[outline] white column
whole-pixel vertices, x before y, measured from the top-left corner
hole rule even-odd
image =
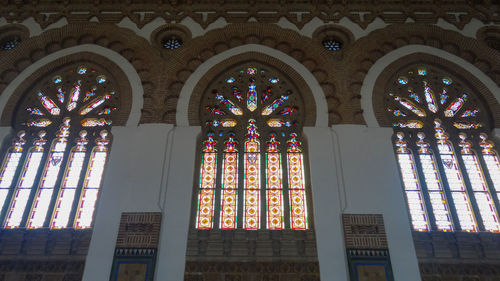
[[[346,195],[345,209],[344,213],[363,214],[382,214],[384,219],[392,265],[395,281],[420,280],[420,274],[411,231],[407,208],[403,193],[401,181],[391,139],[393,132],[392,128],[368,128],[363,125],[336,125],[331,128],[338,135],[340,142],[340,154],[342,166],[344,184],[342,188]]]
[[[83,281],[109,280],[120,218],[122,212],[160,212],[159,202],[164,159],[168,159],[167,150],[168,144],[167,135],[174,125],[162,124],[146,124],[138,126],[116,127],[112,128],[113,141],[111,147],[111,152],[104,175],[101,193],[97,208],[92,237],[87,258],[83,277]]]
[[[341,219],[341,207],[339,199],[339,189],[337,167],[334,156],[334,142],[330,128],[316,128],[306,127],[304,130],[307,140],[310,171],[310,175],[312,187],[315,229],[321,280],[342,281],[348,281],[348,272]]]
[[[178,281],[184,279],[184,274],[186,251],[192,199],[194,167],[198,167],[195,162],[197,154],[197,139],[201,129],[200,127],[175,127],[173,134],[173,141],[171,157],[167,177],[167,184],[165,208],[163,212],[162,227],[155,280],[170,281]]]

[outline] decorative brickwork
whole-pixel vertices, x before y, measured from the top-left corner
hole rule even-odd
[[[260,22],[275,23],[284,18],[301,28],[312,19],[316,17],[326,23],[330,21],[337,22],[346,17],[364,29],[378,17],[387,23],[403,23],[410,20],[420,23],[436,23],[440,18],[461,29],[474,18],[487,22],[499,23],[498,7],[493,5],[494,1],[482,1],[473,6],[462,0],[447,1],[434,6],[433,2],[412,0],[403,2],[399,1],[352,0],[348,1],[330,0],[323,0],[315,1],[311,0],[297,1],[293,0],[249,1],[240,0],[234,1],[218,1],[216,9],[213,4],[200,0],[180,1],[176,0],[162,1],[135,1],[121,2],[95,1],[87,4],[77,0],[66,1],[64,5],[53,5],[48,2],[34,2],[24,5],[14,0],[5,0],[0,15],[10,21],[22,21],[32,16],[43,28],[64,18],[70,23],[80,23],[95,18],[101,22],[112,23],[119,23],[125,16],[141,27],[155,19],[162,18],[167,22],[179,22],[189,16],[204,28],[222,17],[228,22],[233,23],[248,22],[250,18]],[[84,14],[80,11],[90,11]]]
[[[227,262],[212,262],[208,261],[204,262],[187,261],[186,266],[184,281],[247,281],[262,280],[277,281],[281,280],[292,281],[319,281],[319,266],[317,262]]]
[[[17,229],[15,230],[4,230],[0,232],[0,280],[50,280],[73,281],[81,280],[91,235],[91,230],[80,230],[76,231],[71,229],[57,230],[38,229],[34,230]]]
[[[369,215],[343,214],[342,217],[344,229],[344,233],[347,249],[387,249],[388,247],[384,224],[382,215]]]
[[[118,236],[116,246],[118,248],[141,248],[154,249],[158,247],[159,236],[161,223],[161,213],[123,213],[121,218]]]
[[[153,281],[161,223],[161,213],[157,212],[135,212],[131,213],[122,213],[111,272],[111,276],[110,280],[114,281],[129,280],[140,280]]]

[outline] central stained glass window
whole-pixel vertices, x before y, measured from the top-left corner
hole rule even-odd
[[[308,229],[307,194],[305,186],[303,146],[300,136],[302,125],[302,97],[295,92],[293,84],[286,77],[278,75],[271,68],[252,64],[243,67],[231,69],[214,82],[203,96],[200,113],[203,128],[203,132],[195,227],[199,229],[236,229],[241,228],[249,230],[266,229],[290,229],[303,230]]]

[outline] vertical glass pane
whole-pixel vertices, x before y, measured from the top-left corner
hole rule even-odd
[[[10,150],[5,157],[2,168],[0,172],[0,211],[3,207],[7,196],[14,177],[16,171],[18,167],[22,153],[23,152],[17,152]]]
[[[213,226],[214,202],[216,176],[217,162],[217,155],[214,147],[216,143],[213,139],[213,134],[209,134],[208,138],[204,143],[200,175],[200,188],[198,198],[198,207],[196,228],[201,229],[211,229]]]
[[[108,152],[107,146],[110,140],[106,138],[108,134],[107,130],[100,131],[100,137],[96,141],[96,145],[92,151],[84,180],[81,197],[78,206],[78,208],[75,219],[74,227],[79,229],[91,227],[94,212],[105,166]]]
[[[412,223],[414,230],[421,231],[429,231],[429,224],[427,216],[425,209],[425,205],[423,195],[421,190],[419,181],[417,176],[415,164],[412,153],[400,153],[396,154],[400,168],[405,192],[407,198],[410,215]]]
[[[472,209],[470,204],[461,172],[452,147],[447,142],[442,142],[437,145],[439,150],[446,177],[452,194],[452,198],[457,211],[459,222],[463,231],[477,232],[477,228]]]
[[[244,160],[245,167],[244,198],[244,229],[259,229],[260,225],[260,162],[259,143],[255,141],[250,141],[245,144],[246,150]]]
[[[52,196],[56,181],[57,181],[60,169],[62,165],[67,144],[67,137],[69,136],[70,120],[69,118],[65,118],[57,135],[57,139],[53,141],[52,146],[43,171],[38,190],[33,203],[29,217],[28,216],[27,228],[39,228],[43,226]]]
[[[453,226],[448,204],[441,179],[437,164],[436,163],[433,152],[429,148],[430,144],[425,141],[425,134],[422,132],[416,133],[419,140],[415,143],[419,148],[418,153],[427,189],[435,219],[437,229],[441,231],[453,231]]]
[[[471,149],[472,143],[466,140],[467,137],[465,133],[460,133],[459,136],[462,139],[458,146],[462,147],[461,154],[467,173],[480,214],[486,231],[496,232],[500,232],[500,226],[496,209],[492,200],[487,183],[478,160],[475,154]]]
[[[291,133],[291,139],[287,142],[288,148],[287,150],[288,170],[290,212],[291,229],[304,230],[308,228],[306,195],[305,190],[303,156],[301,152],[301,143],[296,139],[297,135],[296,133]]]
[[[51,224],[51,228],[63,228],[67,227],[69,220],[70,214],[73,204],[77,186],[83,167],[86,151],[72,151],[70,156],[59,194],[56,203],[53,218]]]
[[[482,152],[482,156],[484,160],[489,174],[494,188],[497,194],[497,197],[500,201],[500,163],[497,152],[494,149],[494,142],[487,140],[487,134],[480,134],[481,141],[479,145],[483,148]]]
[[[281,156],[279,152],[267,152],[266,155],[266,172],[267,190],[266,194],[267,204],[267,229],[284,229],[283,218],[283,206],[282,183],[282,175]]]
[[[237,143],[234,140],[234,134],[231,134],[227,142],[225,143],[226,147],[224,151],[222,186],[221,208],[220,225],[220,229],[234,229],[238,226],[236,224],[237,204],[237,198],[238,194],[237,190],[238,186],[238,154],[236,148]]]
[[[35,141],[35,146],[30,149],[18,182],[9,210],[7,213],[5,224],[5,228],[16,228],[20,226],[33,184],[41,162],[43,154],[43,145],[47,142],[41,138],[45,135],[44,132],[40,139]]]
[[[46,165],[42,175],[40,186],[35,197],[34,201],[27,225],[28,228],[38,228],[43,227],[56,181],[64,158],[64,152],[67,142],[65,138],[64,139],[60,139],[55,142],[47,159]]]

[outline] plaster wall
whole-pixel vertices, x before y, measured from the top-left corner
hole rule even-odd
[[[393,132],[392,128],[371,128],[361,125],[339,125],[331,127],[337,147],[336,153],[343,183],[339,186],[341,197],[343,213],[364,214],[383,214],[395,281],[412,280],[420,280],[420,276],[417,259],[414,247],[409,220],[396,160],[391,141]]]
[[[159,200],[163,169],[164,159],[170,157],[166,153],[168,131],[174,126],[165,124],[148,124],[135,127],[112,127],[113,140],[111,152],[103,181],[103,186],[97,208],[93,233],[86,262],[83,281],[108,280],[110,272],[117,235],[121,213],[138,211],[143,212],[160,212]]]

